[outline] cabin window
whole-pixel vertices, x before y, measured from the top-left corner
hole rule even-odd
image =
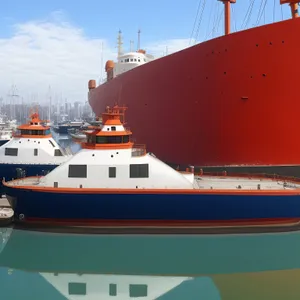
[[[76,283],[70,282],[68,285],[68,291],[69,295],[86,295],[86,283]]]
[[[122,136],[108,136],[107,139],[108,137],[107,142],[110,144],[117,144],[122,143]]]
[[[131,164],[130,167],[130,178],[148,178],[149,176],[149,165],[147,164]]]
[[[58,188],[58,182],[54,182],[54,188]]]
[[[49,143],[54,147],[55,147],[54,143],[50,140],[49,139]]]
[[[115,178],[116,176],[116,167],[109,167],[109,178]]]
[[[129,62],[129,61],[128,57],[126,60],[125,58],[125,62]]]
[[[123,136],[123,143],[128,143],[129,141],[129,136]]]
[[[5,156],[18,156],[18,148],[5,148]]]
[[[38,149],[34,149],[34,156],[38,156]]]
[[[54,152],[54,156],[63,156],[61,150],[59,149],[55,149]]]
[[[114,126],[112,126],[111,129],[111,131],[116,131],[116,127]]]
[[[130,284],[129,287],[129,295],[131,298],[146,297],[147,297],[148,293],[148,286],[144,284]]]
[[[137,60],[138,59],[134,59],[135,63]]]
[[[109,284],[109,296],[117,296],[117,285],[115,284]]]
[[[71,178],[87,178],[87,165],[69,165],[69,172],[68,177]]]
[[[132,62],[133,60],[131,57],[130,61]]]
[[[122,136],[97,136],[96,141],[97,144],[118,144],[122,143]]]
[[[140,62],[140,59],[138,59],[138,62]]]

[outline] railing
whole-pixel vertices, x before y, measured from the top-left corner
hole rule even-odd
[[[134,144],[132,150],[132,157],[136,157],[143,156],[146,154],[146,145],[142,144]]]
[[[220,176],[224,177],[228,176],[230,177],[247,178],[266,179],[270,179],[276,181],[286,181],[300,184],[300,179],[299,177],[291,176],[287,176],[275,174],[265,173],[241,173],[222,171],[224,172],[203,172],[199,171],[201,172],[194,172],[195,177],[196,176],[211,176],[220,177]]]

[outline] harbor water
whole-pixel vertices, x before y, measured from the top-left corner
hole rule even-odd
[[[227,300],[274,299],[299,299],[300,295],[300,232],[218,234],[143,234],[115,234],[110,233],[100,234],[85,232],[78,233],[23,230],[10,227],[1,227],[0,232],[0,283],[1,299],[10,300],[20,299],[27,300],[41,299],[45,300],[86,299],[156,299],[160,300],[183,299]],[[68,147],[75,153],[80,150],[80,145],[72,141],[71,136],[53,134],[53,138],[63,147]]]

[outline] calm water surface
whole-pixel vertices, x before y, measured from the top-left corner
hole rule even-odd
[[[85,299],[92,300],[118,299],[201,300],[219,300],[300,299],[300,232],[284,233],[235,235],[113,235],[44,233],[0,228],[0,299],[45,300]],[[75,153],[81,147],[65,137],[56,138],[63,147],[70,146]]]
[[[1,299],[49,299],[53,300],[66,299],[161,299],[204,299],[208,300],[223,299],[300,299],[300,232],[284,233],[235,235],[111,235],[52,233],[47,233],[0,228],[0,271]]]

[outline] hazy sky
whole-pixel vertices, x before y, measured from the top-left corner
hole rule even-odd
[[[199,42],[223,34],[223,4],[216,0],[155,0],[149,1],[91,0],[87,1],[79,0],[53,0],[49,1],[33,0],[14,0],[1,3],[0,18],[0,95],[6,102],[13,83],[17,86],[17,92],[25,101],[34,100],[43,102],[47,97],[50,84],[52,96],[61,95],[71,101],[87,101],[87,83],[89,79],[98,79],[105,75],[101,61],[116,58],[116,42],[118,30],[122,29],[124,42],[124,50],[129,50],[131,40],[137,43],[137,30],[141,28],[141,46],[154,56],[162,56],[168,47],[168,52],[172,53],[193,44],[195,39]],[[290,17],[288,5],[280,9],[279,0],[238,0],[233,9],[233,30],[239,30],[276,21]],[[194,24],[199,3],[201,9],[205,2],[203,14],[200,12],[194,28]],[[263,6],[266,2],[264,13],[260,14],[260,10]],[[246,17],[248,12],[251,12],[250,18]],[[202,14],[201,23],[198,22]]]

